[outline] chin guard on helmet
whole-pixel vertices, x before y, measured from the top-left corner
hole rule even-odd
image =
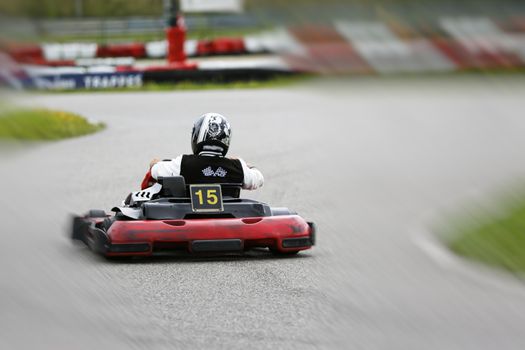
[[[229,148],[231,136],[231,130],[230,125],[225,117],[217,113],[208,113],[203,115],[194,123],[191,140],[192,146],[192,150],[195,155],[201,154],[218,155],[225,156]]]

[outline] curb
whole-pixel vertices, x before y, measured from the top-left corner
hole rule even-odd
[[[519,294],[525,297],[525,280],[499,269],[478,262],[472,261],[455,254],[445,246],[445,243],[439,238],[439,234],[434,233],[425,228],[420,227],[411,234],[411,243],[421,250],[425,255],[443,270],[449,271],[472,281],[483,286],[494,288],[507,293]]]

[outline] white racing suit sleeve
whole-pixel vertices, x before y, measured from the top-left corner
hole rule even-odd
[[[254,167],[250,168],[243,159],[238,159],[241,163],[244,175],[244,179],[242,188],[248,190],[254,190],[258,188],[263,186],[264,182],[264,178],[262,174],[258,169]]]
[[[155,164],[151,169],[151,174],[154,179],[158,180],[158,177],[180,176],[182,156],[178,156],[177,158],[167,161],[162,161]]]

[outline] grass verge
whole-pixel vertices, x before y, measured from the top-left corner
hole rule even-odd
[[[25,108],[23,109],[11,108],[0,110],[0,139],[9,140],[24,140],[28,141],[51,140],[56,140],[89,134],[100,130],[105,127],[103,123],[92,124],[84,118],[73,113],[43,109],[35,109]]]
[[[449,241],[448,244],[452,251],[462,256],[516,273],[521,273],[525,272],[525,195],[518,200],[514,200],[508,203],[499,210],[497,215],[493,214],[488,216],[479,222],[460,225],[456,232],[455,238]]]
[[[69,34],[65,33],[59,34],[47,34],[36,36],[26,35],[22,35],[18,33],[14,33],[8,36],[12,40],[16,40],[23,43],[39,43],[43,42],[54,43],[93,43],[105,45],[123,43],[144,43],[152,41],[159,41],[167,39],[164,31],[137,33],[121,33],[115,34],[102,32],[95,34]],[[220,29],[216,30],[206,28],[187,31],[186,39],[205,40],[209,40],[226,37],[243,37],[249,35],[257,35],[273,28],[268,26],[268,27]]]

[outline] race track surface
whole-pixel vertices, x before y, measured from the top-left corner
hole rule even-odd
[[[327,83],[311,83],[307,86],[281,89],[128,93],[48,94],[16,99],[21,103],[64,109],[107,123],[107,130],[91,136],[17,149],[14,153],[2,152],[0,166],[2,179],[1,208],[0,349],[184,349],[188,348],[259,349],[523,349],[525,345],[525,286],[513,278],[480,270],[469,276],[432,259],[415,241],[451,210],[508,189],[525,177],[525,84],[521,78],[468,78],[457,79],[363,80]],[[263,252],[220,258],[163,257],[125,263],[106,261],[66,238],[68,215],[96,208],[109,210],[137,187],[151,157],[169,158],[190,150],[189,137],[194,118],[211,110],[228,115],[233,128],[232,153],[260,167],[267,181],[261,191],[245,194],[276,206],[289,206],[319,226],[318,246],[293,258],[277,259]]]

